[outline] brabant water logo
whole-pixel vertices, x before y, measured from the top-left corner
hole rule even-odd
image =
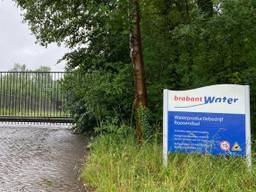
[[[237,98],[233,98],[224,96],[224,97],[206,96],[202,97],[202,96],[197,97],[185,96],[177,96],[175,95],[173,99],[177,104],[177,102],[182,103],[188,103],[191,105],[179,106],[175,106],[175,108],[189,108],[198,106],[203,105],[218,103],[228,104],[230,105],[238,102],[239,99]]]

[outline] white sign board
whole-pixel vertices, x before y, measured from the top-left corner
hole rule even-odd
[[[251,166],[251,139],[250,116],[250,107],[249,86],[235,85],[214,85],[191,90],[181,91],[164,90],[163,123],[163,143],[164,163],[167,164],[168,153],[193,153],[234,156],[242,156],[247,157],[248,165]]]

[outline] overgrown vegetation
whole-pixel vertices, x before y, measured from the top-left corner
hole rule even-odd
[[[251,175],[247,171],[244,160],[236,158],[229,159],[224,157],[172,155],[168,169],[162,167],[161,148],[157,141],[153,142],[155,133],[151,129],[162,122],[162,92],[163,88],[180,90],[215,84],[247,84],[251,86],[251,104],[253,133],[256,128],[256,48],[256,0],[250,0],[144,0],[139,0],[142,16],[141,27],[146,76],[146,85],[148,92],[148,107],[150,112],[144,108],[134,111],[136,104],[133,99],[134,95],[134,75],[130,57],[129,38],[131,26],[128,14],[131,7],[128,1],[106,0],[79,0],[69,1],[15,0],[24,11],[24,19],[29,22],[31,29],[41,44],[46,45],[53,42],[66,45],[71,51],[63,58],[67,63],[67,70],[76,73],[65,78],[65,89],[70,93],[68,107],[75,118],[78,131],[93,131],[95,126],[102,127],[96,131],[100,135],[92,145],[92,150],[83,174],[83,178],[98,191],[177,191],[181,192],[210,191],[256,191],[255,167]],[[134,132],[128,127],[117,128],[124,123],[134,127],[134,115],[138,114],[144,130],[144,135],[152,141],[139,147],[134,140]],[[106,122],[111,122],[111,125],[105,126]]]
[[[231,157],[226,157],[195,155],[187,156],[189,155],[173,154],[169,156],[170,160],[167,168],[163,167],[162,160],[162,147],[157,141],[156,136],[154,142],[138,146],[134,136],[133,129],[124,126],[120,128],[111,125],[96,129],[102,134],[91,144],[91,152],[82,171],[82,179],[98,192],[113,192],[117,191],[128,192],[140,192],[144,191],[161,192],[234,192],[251,192],[256,191],[256,175],[255,158],[254,160],[252,173],[249,173],[244,159]],[[107,134],[105,130],[109,130]]]
[[[256,107],[256,87],[255,83],[256,77],[256,52],[254,48],[256,44],[256,18],[255,14],[256,4],[254,0],[231,0],[227,1],[217,0],[198,1],[190,0],[140,0],[141,16],[141,26],[148,95],[148,106],[152,114],[152,123],[157,124],[161,122],[162,110],[162,89],[189,89],[201,86],[224,83],[247,84],[251,86],[252,125],[255,125]],[[129,36],[130,30],[128,13],[129,9],[128,1],[118,1],[114,0],[102,1],[63,1],[17,0],[20,7],[25,10],[24,15],[25,20],[29,22],[32,30],[41,44],[46,45],[53,42],[63,44],[72,50],[63,59],[67,60],[67,71],[72,71],[83,78],[66,79],[66,89],[71,93],[68,107],[76,120],[79,131],[90,131],[102,121],[106,121],[110,119],[117,119],[121,122],[130,122],[134,107],[134,85],[129,45]]]

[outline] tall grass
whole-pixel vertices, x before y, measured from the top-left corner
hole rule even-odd
[[[81,179],[98,192],[149,192],[256,192],[256,169],[254,166],[251,173],[249,173],[244,159],[240,158],[229,158],[206,155],[186,155],[174,154],[170,155],[169,163],[167,168],[163,167],[162,162],[162,146],[156,142],[144,144],[143,146],[138,146],[134,138],[132,133],[127,133],[123,134],[121,130],[121,133],[112,133],[100,136],[96,138],[92,145],[90,154],[82,171]]]

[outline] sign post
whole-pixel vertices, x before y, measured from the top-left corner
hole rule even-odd
[[[164,166],[167,166],[168,162],[168,90],[164,90],[163,97],[164,104],[163,109],[163,160]]]
[[[251,168],[252,164],[251,159],[251,138],[250,115],[250,107],[249,86],[235,85],[213,85],[196,89],[183,91],[178,91],[164,90],[163,98],[164,102],[163,111],[163,155],[164,165],[167,166],[168,158],[168,153],[193,153],[232,156],[241,156],[247,158],[248,167]]]
[[[247,164],[250,171],[252,167],[251,148],[251,130],[250,113],[250,90],[249,86],[246,86],[245,89],[245,93],[246,101],[245,105],[246,109],[246,152]]]

